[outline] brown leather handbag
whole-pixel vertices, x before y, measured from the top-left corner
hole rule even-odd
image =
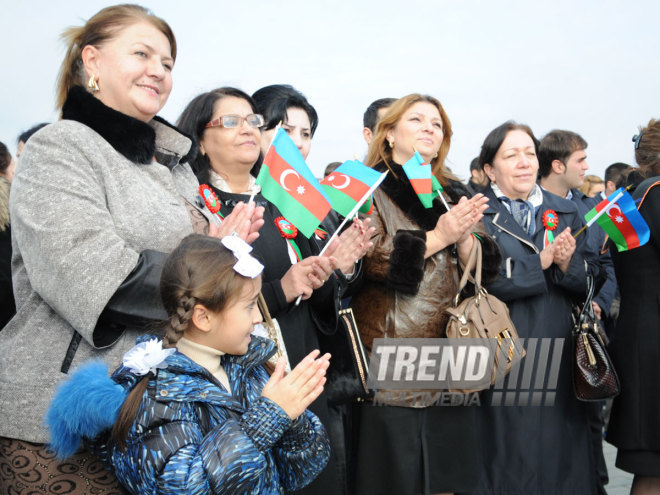
[[[446,308],[445,313],[449,315],[449,320],[446,327],[446,337],[454,339],[491,339],[488,344],[495,353],[490,385],[494,384],[498,377],[502,377],[510,371],[512,366],[521,361],[526,353],[520,342],[518,334],[513,323],[510,318],[509,310],[506,304],[494,296],[489,294],[481,284],[482,260],[482,251],[481,244],[476,238],[466,265],[452,307]],[[465,298],[459,303],[461,293],[467,284],[468,280],[474,284],[474,295]],[[465,390],[453,390],[466,393],[488,388],[488,383],[479,389]],[[474,276],[470,275],[474,269]]]
[[[587,274],[587,296],[582,308],[575,306],[572,313],[574,325],[573,333],[574,349],[574,389],[577,398],[582,401],[598,401],[617,396],[620,391],[620,383],[616,372],[606,349],[608,340],[593,312],[594,280],[592,274]]]

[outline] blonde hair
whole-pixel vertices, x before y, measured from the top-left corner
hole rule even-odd
[[[587,195],[589,195],[592,186],[600,184],[604,184],[604,180],[596,175],[585,175],[583,184],[579,188],[580,191]]]
[[[635,152],[635,157],[636,161],[639,166],[639,173],[646,178],[655,175],[660,175],[660,120],[651,119],[647,126],[640,129],[640,136],[638,139],[639,144]]]
[[[99,46],[113,39],[121,29],[141,21],[145,21],[150,23],[165,35],[170,44],[172,60],[176,60],[177,47],[174,35],[169,25],[162,19],[154,15],[147,9],[138,5],[130,4],[123,4],[104,8],[88,20],[84,26],[72,27],[64,31],[61,37],[66,45],[66,53],[58,75],[56,97],[56,108],[61,109],[71,88],[76,85],[85,86],[87,77],[82,61],[82,51],[87,45]]]
[[[452,133],[451,124],[439,100],[431,96],[415,93],[403,97],[395,101],[389,108],[377,125],[375,133],[368,150],[365,164],[371,167],[383,161],[396,176],[396,173],[389,165],[393,161],[392,151],[387,140],[387,133],[396,126],[406,111],[413,105],[419,102],[430,103],[438,109],[443,125],[443,140],[437,156],[431,160],[432,172],[443,186],[448,186],[448,179],[457,180],[445,166],[444,161],[449,151]]]

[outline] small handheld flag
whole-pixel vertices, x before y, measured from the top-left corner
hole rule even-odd
[[[277,207],[286,219],[296,226],[307,238],[311,237],[320,223],[327,215],[330,209],[330,201],[317,180],[309,169],[296,146],[284,130],[279,128],[265,157],[259,174],[256,181],[262,188],[261,192],[263,196]]]
[[[443,190],[442,186],[432,173],[431,164],[425,164],[419,152],[415,151],[413,157],[407,162],[402,167],[419,199],[425,208],[431,208],[434,197],[440,197],[447,210],[450,208],[441,194]]]
[[[381,178],[382,174],[356,160],[348,160],[341,165],[334,171],[321,181],[321,185],[331,201],[332,208],[345,218],[349,213],[363,198],[369,189]],[[371,196],[368,195],[365,202],[361,205],[358,211],[362,213],[369,213],[372,207]]]
[[[637,209],[634,200],[626,190],[620,188],[605,199],[599,203],[590,211],[584,217],[587,222],[586,228],[597,222],[614,242],[619,252],[629,250],[644,245],[650,239],[650,231],[647,224]]]
[[[331,245],[333,241],[339,234],[349,219],[356,215],[361,204],[367,200],[379,186],[385,178],[388,172],[380,174],[376,181],[369,187],[360,200],[356,202],[354,207],[346,214],[344,219],[327,242],[319,254],[320,257],[325,253],[326,249]],[[296,299],[295,305],[298,306],[302,297],[302,295]]]

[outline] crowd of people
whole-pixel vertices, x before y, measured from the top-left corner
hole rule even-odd
[[[375,100],[364,113],[365,165],[388,175],[372,195],[373,208],[333,236],[342,219],[332,212],[312,237],[303,236],[262,193],[257,177],[276,131],[283,128],[306,159],[320,118],[303,93],[288,84],[267,85],[250,95],[236,87],[215,88],[191,99],[174,126],[157,116],[169,98],[178,46],[170,25],[139,5],[120,5],[104,8],[85,23],[64,33],[67,49],[56,86],[60,121],[40,124],[18,136],[17,160],[0,142],[0,348],[0,486],[2,493],[93,493],[526,494],[603,494],[608,480],[603,453],[604,403],[579,401],[573,392],[571,351],[562,353],[553,406],[493,406],[487,389],[478,404],[447,407],[411,390],[395,401],[329,400],[327,392],[332,363],[345,357],[325,353],[324,342],[344,337],[339,331],[341,308],[351,307],[366,350],[379,338],[442,338],[463,269],[475,244],[483,250],[483,281],[489,292],[506,303],[520,338],[572,339],[572,307],[584,299],[588,275],[599,281],[592,308],[611,339],[609,348],[621,381],[621,393],[612,404],[606,439],[618,448],[617,465],[635,475],[631,494],[660,493],[660,402],[653,390],[660,377],[660,294],[651,277],[660,272],[660,121],[651,120],[633,139],[637,168],[618,162],[607,168],[604,179],[587,175],[587,141],[574,131],[552,130],[539,141],[529,126],[508,120],[486,135],[466,185],[444,164],[453,138],[451,121],[437,97],[419,94]],[[621,186],[628,186],[650,231],[649,243],[620,253],[597,226],[578,236],[587,212]],[[424,207],[402,166],[418,152],[441,187],[430,208]],[[279,330],[282,340],[266,338],[262,323]]]

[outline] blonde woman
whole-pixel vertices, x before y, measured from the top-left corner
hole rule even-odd
[[[411,94],[394,102],[377,126],[365,164],[389,174],[379,189],[375,191],[372,224],[376,229],[373,248],[367,253],[364,263],[364,287],[351,301],[365,346],[370,349],[374,338],[386,337],[401,338],[409,337],[426,338],[442,337],[448,320],[442,313],[456,294],[458,278],[457,258],[465,262],[474,242],[480,242],[471,232],[476,232],[484,246],[486,267],[490,278],[499,271],[499,252],[494,242],[485,234],[480,221],[488,202],[481,193],[468,200],[469,193],[449,172],[444,165],[452,134],[450,122],[439,100],[430,96]],[[476,481],[477,455],[475,411],[468,407],[440,407],[413,394],[404,393],[396,402],[376,406],[368,403],[361,408],[356,494],[403,494],[464,492],[472,488]],[[448,212],[438,197],[428,210],[422,205],[401,167],[416,151],[431,165],[434,175],[443,186],[445,200],[454,205]]]
[[[599,194],[605,190],[605,185],[603,179],[595,175],[585,175],[583,184],[579,188],[579,190],[589,197],[594,197]]]

